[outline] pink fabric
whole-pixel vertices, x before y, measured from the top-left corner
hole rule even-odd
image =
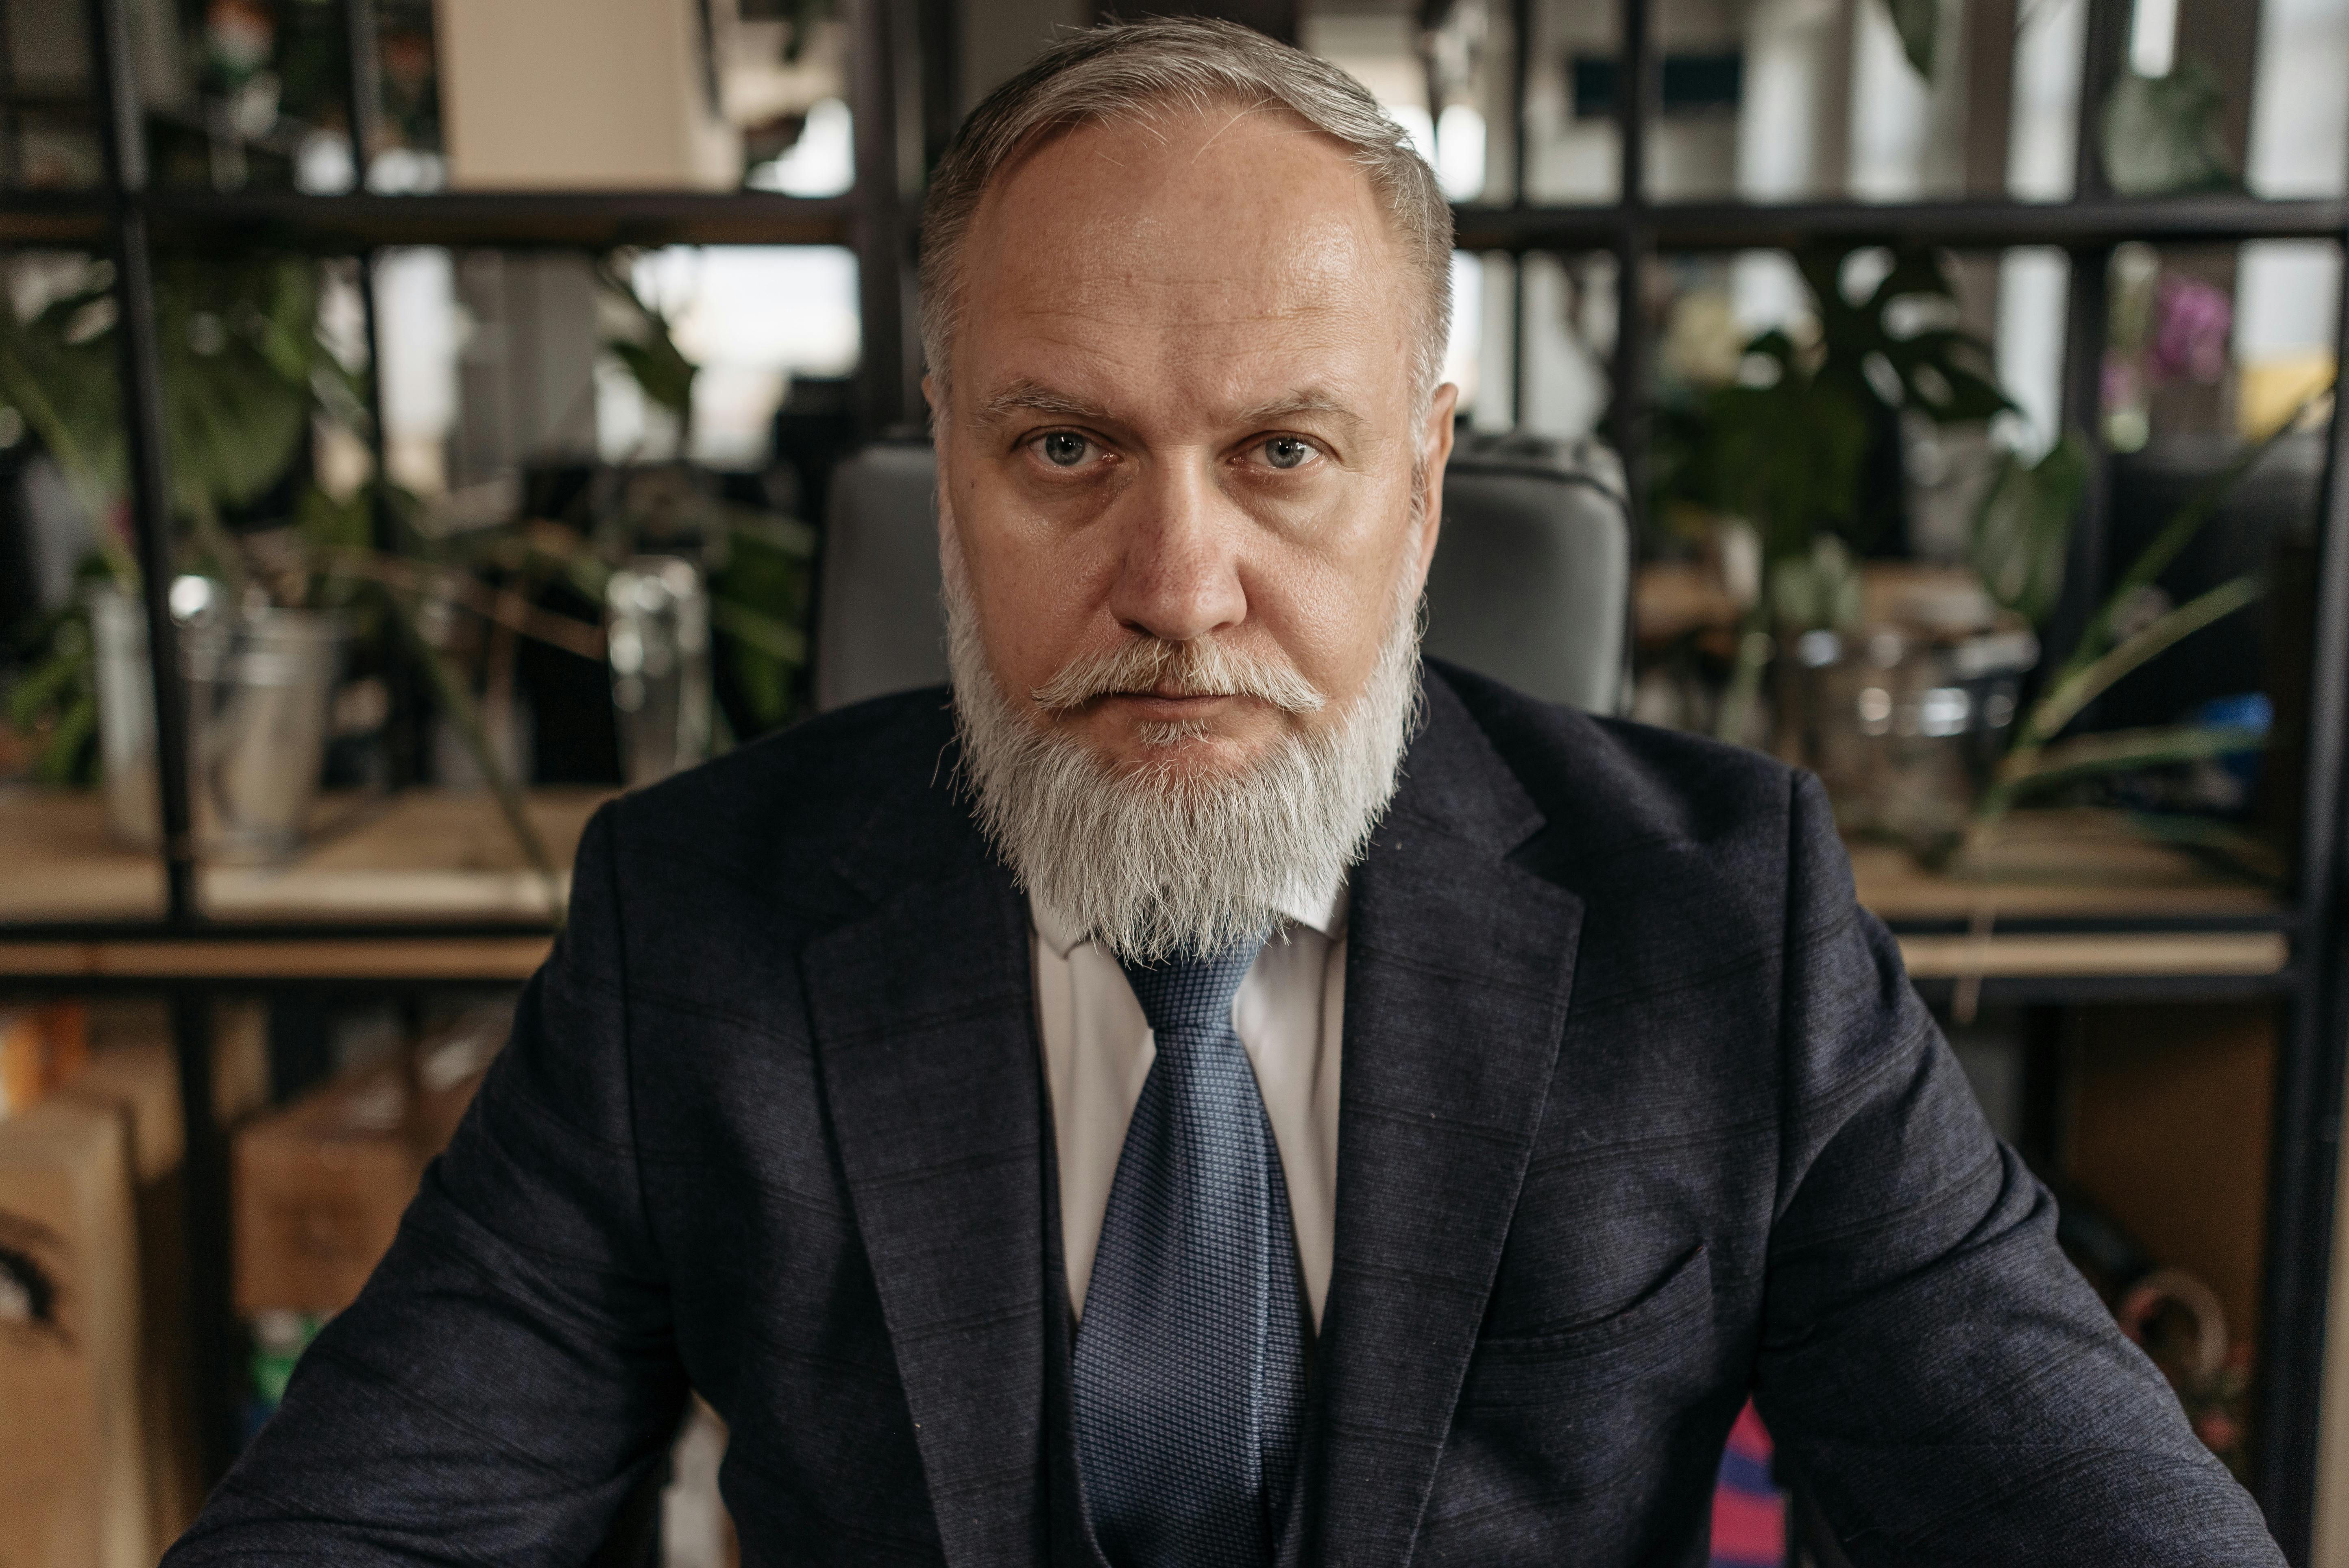
[[[1712,1511],[1712,1568],[1782,1568],[1785,1560],[1785,1498],[1766,1481],[1774,1444],[1750,1402],[1741,1412],[1729,1436]]]
[[[1774,1455],[1774,1445],[1767,1429],[1750,1400],[1743,1409],[1733,1425],[1728,1439],[1727,1451],[1767,1464]]]

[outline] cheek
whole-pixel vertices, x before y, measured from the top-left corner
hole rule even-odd
[[[1092,540],[1036,515],[1013,488],[983,480],[956,489],[955,521],[989,661],[1007,686],[1018,691],[1043,684],[1066,663],[1095,620],[1104,614],[1110,571]]]
[[[1399,488],[1392,494],[1365,495],[1350,503],[1344,518],[1268,552],[1248,590],[1251,612],[1309,680],[1343,707],[1365,686],[1392,623],[1395,583],[1416,564],[1408,560],[1408,494]]]

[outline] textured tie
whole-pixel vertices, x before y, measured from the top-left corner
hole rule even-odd
[[[1125,970],[1155,1037],[1155,1057],[1144,1082],[1114,1179],[1074,1348],[1074,1408],[1083,1488],[1100,1544],[1116,1568],[1261,1568],[1271,1562],[1296,1473],[1307,1372],[1294,1236],[1279,1157],[1252,1068],[1232,1024],[1232,999],[1262,944],[1257,938],[1205,959]]]

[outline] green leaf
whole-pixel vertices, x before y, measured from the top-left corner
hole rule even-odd
[[[367,549],[372,542],[371,493],[365,486],[339,503],[315,484],[305,488],[295,506],[294,526],[305,547],[315,553],[341,550],[355,551]]]
[[[748,721],[743,733],[754,734],[776,727],[792,717],[794,676],[805,662],[810,571],[815,542],[814,531],[794,519],[740,511],[730,524],[725,562],[710,576],[711,614],[731,692]]]
[[[52,637],[48,656],[21,676],[9,691],[7,717],[12,725],[26,731],[36,727],[45,713],[71,702],[76,692],[88,687],[92,678],[92,655],[87,638],[73,638],[61,634]]]
[[[1971,524],[1969,561],[1993,601],[2039,627],[2053,612],[2061,592],[2070,535],[2088,474],[2085,449],[2076,437],[2066,437],[2033,464],[2025,464],[2009,453],[1985,493]]]
[[[2259,728],[2181,726],[2115,731],[2083,736],[2051,746],[2037,754],[2029,768],[2009,781],[2010,789],[2020,794],[2085,777],[2258,751],[2268,744],[2267,731]]]
[[[605,337],[604,346],[616,357],[650,402],[673,413],[688,431],[691,423],[691,388],[698,367],[677,346],[668,317],[636,292],[626,263],[627,253],[612,253],[598,259],[597,274],[606,298],[626,312],[634,327],[628,335]]]
[[[1872,318],[1880,319],[1883,311],[1896,299],[1917,296],[1954,298],[1954,289],[1938,252],[1914,246],[1902,246],[1894,252],[1892,267],[1872,293],[1863,310]]]
[[[89,741],[95,730],[97,715],[94,695],[83,691],[62,714],[34,764],[32,771],[36,782],[51,785],[70,785],[87,782],[84,774]]]
[[[710,606],[711,624],[715,629],[781,662],[794,665],[805,662],[807,648],[805,634],[798,628],[769,615],[764,615],[731,600],[713,600]]]
[[[2264,438],[2243,449],[2227,467],[2200,485],[2165,523],[2119,580],[2084,633],[2064,673],[2067,676],[2101,656],[2110,645],[2114,620],[2121,605],[2129,602],[2138,590],[2154,583],[2206,524],[2238,481],[2301,424],[2301,418],[2319,400],[2331,393],[2335,383],[2330,381],[2313,391]]]
[[[682,418],[690,412],[692,386],[698,368],[664,335],[644,345],[619,339],[607,340],[607,346],[651,402]]]
[[[1940,0],[1886,0],[1887,9],[1908,59],[1920,77],[1929,82],[1932,80],[1940,21]]]
[[[315,263],[295,255],[221,260],[181,255],[158,266],[157,327],[163,369],[166,421],[179,506],[200,519],[208,509],[246,506],[269,491],[291,467],[303,447],[312,407],[311,368],[326,353],[317,339]]]
[[[197,519],[259,499],[278,482],[301,451],[313,404],[312,373],[328,356],[317,339],[316,263],[288,255],[224,259],[182,255],[165,258],[156,268],[156,313],[169,451],[178,510]],[[26,322],[0,308],[0,395],[24,414],[93,511],[101,511],[126,485],[112,298],[96,287],[57,300]]]
[[[2059,733],[2085,707],[2122,678],[2189,634],[2257,601],[2266,590],[2258,578],[2248,574],[2227,582],[2167,612],[2088,664],[2067,666],[2044,695],[2016,735],[2015,751],[2021,753]]]

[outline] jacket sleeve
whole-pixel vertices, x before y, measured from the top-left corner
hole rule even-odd
[[[392,1247],[354,1305],[329,1323],[301,1361],[277,1411],[166,1560],[167,1568],[217,1564],[580,1563],[595,1549],[633,1483],[661,1457],[680,1417],[686,1387],[673,1346],[665,1278],[639,1193],[632,1125],[621,913],[616,888],[614,811],[607,806],[588,827],[576,863],[570,920],[550,959],[525,988],[512,1035],[446,1152],[430,1166]]]
[[[2254,1503],[2192,1434],[2170,1389],[2056,1247],[2053,1198],[1988,1128],[1944,1038],[1909,984],[1889,933],[1856,904],[1847,863],[1817,780],[1805,774],[1794,787],[1782,1019],[1785,1141],[1779,1171],[1756,1378],[1757,1404],[1857,1564],[2161,1567],[2282,1564]]]

